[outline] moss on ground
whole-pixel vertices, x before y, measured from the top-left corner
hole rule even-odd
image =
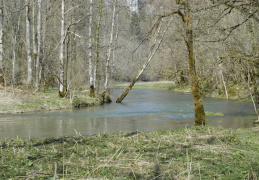
[[[61,179],[64,177],[66,179],[226,179],[230,180],[243,179],[257,179],[259,174],[259,143],[258,139],[259,135],[259,128],[233,130],[229,129],[214,128],[205,126],[207,127],[195,127],[170,131],[165,131],[105,134],[101,134],[93,136],[83,136],[52,138],[18,139],[6,139],[0,142],[1,149],[0,158],[0,179],[55,179]]]

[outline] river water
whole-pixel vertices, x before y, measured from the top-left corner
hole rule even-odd
[[[76,109],[48,112],[8,115],[0,115],[0,139],[10,138],[39,137],[52,137],[74,135],[89,135],[102,133],[144,131],[165,130],[194,125],[194,114],[192,98],[191,94],[187,94],[168,91],[148,90],[141,90],[133,89],[124,100],[123,103],[118,104],[114,102],[110,104],[106,104],[102,106],[89,107],[82,109]],[[205,111],[217,113],[220,112],[226,115],[223,117],[207,117],[207,124],[217,127],[233,128],[252,127],[253,122],[256,118],[252,103],[248,103],[206,98],[204,100]],[[117,97],[122,93],[123,89],[114,89],[112,92],[112,98],[115,102]]]

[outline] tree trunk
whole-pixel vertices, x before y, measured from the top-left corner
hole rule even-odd
[[[15,72],[16,56],[16,38],[17,40],[16,34],[14,29],[13,28],[12,37],[12,51],[13,55],[12,62],[12,83],[14,88],[16,84],[15,79]]]
[[[39,89],[39,76],[40,78],[39,70],[40,62],[41,46],[41,0],[38,0],[38,17],[37,21],[38,19],[37,26],[37,39],[38,45],[37,43],[36,64],[36,87],[38,91]]]
[[[186,35],[187,35],[186,39],[188,54],[189,71],[191,82],[192,93],[193,97],[193,101],[195,105],[194,109],[195,113],[195,124],[198,125],[205,125],[205,115],[203,103],[201,96],[198,79],[196,74],[195,63],[194,51],[193,44],[193,34],[192,25],[191,12],[191,8],[189,3],[188,1],[190,0],[187,0],[186,6],[187,9],[183,18],[184,20],[186,31]]]
[[[94,86],[96,89],[98,94],[99,90],[99,77],[97,73],[98,73],[100,57],[100,33],[101,23],[103,12],[103,0],[99,0],[98,15],[97,25],[96,28],[95,32],[96,36],[96,55],[95,60],[94,77]]]
[[[225,95],[226,93],[226,98],[229,99],[228,93],[227,90],[226,83],[224,78],[222,65],[222,61],[219,56],[217,57],[220,59],[219,66],[219,74],[220,78],[222,81],[224,87]]]
[[[251,79],[249,71],[249,64],[247,68],[248,73],[247,82],[248,80],[247,85],[247,87],[252,101],[254,108],[255,111],[257,115],[257,119],[254,123],[258,124],[259,122],[259,114],[257,110],[256,104],[254,99],[253,94],[250,87],[250,83],[251,83],[250,79]]]
[[[0,85],[3,85],[4,83],[3,67],[3,0],[0,0]]]
[[[89,14],[90,12],[89,21],[89,41],[88,45],[89,53],[89,74],[90,82],[89,80],[90,88],[90,95],[91,97],[95,97],[95,93],[94,80],[93,68],[92,57],[92,25],[93,11],[92,13],[93,9],[93,0],[90,0],[90,7]]]
[[[31,35],[30,30],[31,27],[30,22],[30,4],[29,0],[26,0],[26,35],[27,51],[27,55],[28,75],[27,83],[29,88],[33,87],[32,86],[33,77],[32,76],[32,63],[31,48],[30,33]]]
[[[61,15],[61,34],[60,51],[59,59],[60,61],[60,75],[59,84],[60,82],[59,89],[59,95],[60,97],[64,97],[66,95],[66,91],[64,85],[64,55],[65,39],[65,11],[64,13],[65,7],[65,0],[62,0]]]
[[[108,86],[109,80],[110,76],[109,78],[110,61],[111,53],[113,45],[112,47],[113,40],[114,30],[115,19],[116,17],[116,12],[117,0],[115,0],[113,8],[113,15],[112,20],[111,31],[109,45],[108,49],[106,62],[105,73],[105,82],[104,86],[105,88],[105,92],[109,94],[109,88]]]
[[[253,92],[254,90],[255,101],[258,105],[259,103],[259,88],[258,90],[259,85],[259,81],[258,77],[254,77],[253,83],[254,85]],[[255,68],[255,70],[254,70],[256,74],[259,74],[259,69]]]
[[[259,54],[258,53],[257,47],[258,47],[256,35],[258,34],[258,28],[255,27],[255,21],[252,17],[251,19],[251,25],[250,30],[251,28],[250,34],[252,41],[252,46],[253,52],[252,52],[254,56],[254,57],[258,57]],[[257,104],[259,104],[259,88],[258,90],[259,84],[259,77],[257,76],[253,76],[253,82],[252,82],[254,87],[253,88],[254,96],[256,105]],[[254,72],[255,74],[259,74],[259,68],[254,67]],[[252,13],[252,11],[250,8],[250,13]],[[258,118],[258,122],[259,124],[259,120]],[[257,64],[259,65],[258,61]]]
[[[42,54],[41,65],[42,69],[41,71],[41,75],[40,75],[43,82],[42,83],[44,84],[43,88],[43,92],[47,92],[46,91],[48,87],[48,81],[45,76],[46,66],[48,60],[47,60],[48,58],[46,45],[45,45],[47,40],[46,39],[47,24],[48,14],[48,10],[49,12],[48,8],[44,8],[41,10],[44,10],[42,14],[43,18],[42,16],[42,33],[41,31],[42,35],[41,37],[42,44],[41,42],[42,46]],[[48,5],[51,2],[47,2],[47,7]]]
[[[137,75],[132,81],[128,87],[126,89],[116,101],[117,103],[121,103],[123,100],[127,95],[133,87],[136,82],[141,75],[149,64],[156,52],[159,48],[163,39],[164,36],[173,19],[172,17],[170,21],[169,21],[167,26],[163,33],[161,38],[159,42],[158,41],[158,45],[157,43],[157,39],[159,38],[156,38],[152,47],[151,48],[148,58]],[[159,36],[161,27],[161,23],[157,31],[157,36]],[[157,46],[155,49],[156,43],[157,45]],[[163,22],[163,19],[162,20]]]
[[[36,30],[36,22],[35,18],[36,8],[36,3],[37,2],[33,1],[32,16],[32,43],[33,53],[32,55],[35,61],[36,64],[36,62],[37,50],[37,45]],[[35,63],[35,67],[36,65]]]
[[[16,50],[17,38],[20,28],[21,18],[21,14],[20,14],[18,19],[17,26],[14,25],[16,24],[13,25],[12,30],[12,56],[13,54],[12,59],[12,82],[14,88],[16,85],[15,72],[16,74]]]
[[[115,55],[115,50],[117,46],[118,39],[119,29],[119,17],[117,12],[116,17],[116,27],[115,38],[113,48],[112,62],[111,65],[112,63],[111,68],[111,75],[110,73],[111,78],[113,78],[115,66],[115,58],[116,60]]]
[[[69,58],[70,60],[69,54],[69,50],[71,42],[71,38],[72,37],[68,36],[66,42],[66,56],[64,66],[64,87],[66,87],[67,92],[69,88],[68,85],[68,72]]]

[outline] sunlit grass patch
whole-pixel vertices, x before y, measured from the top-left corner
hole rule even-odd
[[[20,113],[29,112],[44,111],[53,110],[66,109],[74,107],[79,103],[83,103],[87,105],[100,105],[102,102],[100,98],[93,98],[89,97],[88,92],[84,91],[78,91],[68,94],[67,97],[60,98],[58,94],[58,89],[54,88],[53,89],[49,89],[45,92],[40,91],[36,92],[25,90],[19,90],[14,89],[13,91],[4,91],[0,93],[5,95],[1,100],[0,105],[0,113]]]
[[[215,113],[206,111],[205,114],[207,116],[224,116],[224,114],[222,113]]]
[[[100,134],[93,136],[82,136],[51,138],[19,139],[7,139],[0,142],[1,150],[1,160],[0,179],[4,179],[22,177],[26,178],[30,177],[36,179],[47,179],[51,177],[70,179],[167,179],[211,179],[215,178],[220,179],[243,179],[247,177],[257,178],[259,173],[258,152],[258,142],[259,128],[233,130],[227,129],[207,127],[197,127],[187,128],[169,131],[163,131],[126,133]]]

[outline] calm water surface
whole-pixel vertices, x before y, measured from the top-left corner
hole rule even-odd
[[[122,132],[145,131],[172,129],[194,125],[194,117],[192,97],[190,94],[186,94],[166,91],[146,90],[135,90],[134,88],[121,104],[114,103],[94,107],[90,107],[83,109],[77,109],[49,112],[12,115],[0,115],[0,139],[17,137],[21,138],[25,137],[54,136],[64,136],[80,134],[85,135],[100,133]],[[226,115],[223,117],[207,117],[207,124],[219,127],[234,128],[249,127],[253,126],[253,122],[256,118],[252,103],[247,103],[206,98],[204,99],[205,111],[215,112],[213,113],[221,112]],[[118,96],[122,93],[123,89],[116,89],[112,91],[112,99],[115,101]]]

